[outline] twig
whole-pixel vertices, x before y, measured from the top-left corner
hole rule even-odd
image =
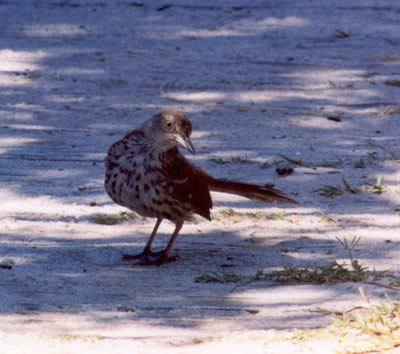
[[[373,281],[366,281],[365,283],[367,284],[374,285],[382,287],[393,290],[395,290],[399,291],[400,289],[400,287],[394,285],[384,284]]]
[[[308,310],[308,312],[313,313],[320,313],[330,315],[334,315],[341,316],[341,315],[349,313],[353,311],[362,309],[366,309],[366,307],[362,306],[357,306],[345,311],[333,311],[326,309],[318,307],[317,308]]]
[[[371,139],[368,139],[367,142],[370,146],[376,147],[384,151],[385,152],[390,155],[393,160],[397,160],[400,159],[400,156],[388,148],[386,148],[383,146],[379,144]]]

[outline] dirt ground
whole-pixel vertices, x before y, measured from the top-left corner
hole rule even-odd
[[[199,353],[209,352],[332,353],[337,349],[337,341],[315,340],[300,343],[276,338],[295,329],[323,328],[331,323],[331,313],[367,305],[359,290],[361,286],[371,302],[384,301],[386,293],[393,301],[400,301],[398,289],[369,283],[340,282],[333,284],[284,284],[273,281],[195,282],[204,274],[234,274],[248,280],[259,271],[270,272],[286,266],[301,267],[329,264],[332,260],[349,265],[350,259],[340,240],[360,239],[351,256],[369,270],[390,271],[392,278],[376,281],[385,285],[400,272],[400,97],[400,4],[396,0],[300,1],[194,1],[68,0],[22,1],[4,0],[0,2],[0,334],[0,353]],[[170,106],[178,108],[190,118],[194,126],[193,141],[198,154],[188,157],[217,177],[263,184],[272,183],[300,202],[299,206],[267,205],[224,194],[214,194],[213,222],[199,218],[194,222],[185,224],[173,250],[180,260],[157,267],[142,267],[121,261],[121,253],[141,251],[155,221],[138,217],[107,226],[103,221],[111,216],[123,220],[125,210],[110,201],[103,188],[104,158],[109,146],[144,119]],[[174,226],[167,221],[162,224],[155,248],[163,248]],[[294,173],[284,177],[275,172],[277,167],[294,167]]]

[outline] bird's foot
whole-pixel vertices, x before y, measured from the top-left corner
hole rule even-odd
[[[173,262],[179,259],[179,256],[175,255],[176,256],[167,256],[169,255],[164,252],[160,252],[162,253],[157,257],[155,261],[155,265],[159,266],[165,263]]]
[[[126,261],[134,260],[139,259],[143,260],[144,259],[148,259],[151,257],[157,257],[161,255],[164,251],[162,251],[154,252],[149,249],[145,249],[140,253],[135,255],[131,254],[124,254],[122,257],[123,260]]]
[[[150,265],[160,266],[166,263],[172,262],[177,260],[179,257],[175,255],[170,257],[163,253],[158,256],[153,258],[146,256],[145,256],[138,261],[135,265],[146,266],[152,266]]]
[[[144,266],[155,265],[159,266],[165,263],[176,261],[178,258],[178,256],[173,256],[169,257],[164,251],[153,252],[145,248],[141,253],[135,255],[127,254],[123,255],[122,259],[125,261],[138,260],[134,265],[140,265]]]

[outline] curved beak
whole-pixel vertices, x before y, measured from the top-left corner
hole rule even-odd
[[[182,146],[194,155],[195,154],[195,150],[193,146],[189,137],[183,138],[182,136],[178,135],[174,138],[176,138],[176,142]]]

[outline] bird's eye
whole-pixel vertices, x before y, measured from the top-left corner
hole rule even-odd
[[[171,121],[168,120],[165,122],[165,126],[170,129],[171,127],[172,129],[172,125]]]

